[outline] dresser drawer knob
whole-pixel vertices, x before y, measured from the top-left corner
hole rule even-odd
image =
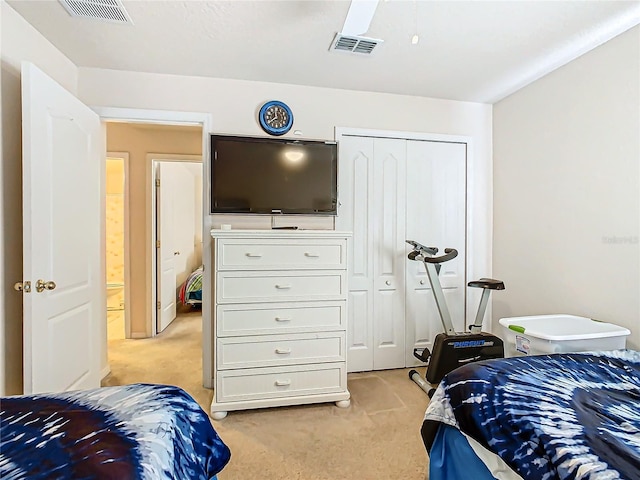
[[[280,348],[276,348],[275,351],[276,354],[284,355],[292,353],[290,348],[286,349]]]
[[[313,253],[307,252],[305,252],[304,256],[311,258],[319,258],[320,256],[321,255]]]
[[[276,284],[274,288],[282,290],[291,289],[291,285],[284,285]]]
[[[291,384],[291,380],[276,380],[275,383],[276,386],[290,386]]]
[[[258,253],[252,253],[248,252],[250,253],[246,253],[246,256],[250,258],[261,258],[262,256],[262,254]]]
[[[291,318],[281,317],[275,317],[275,321],[278,322],[290,322],[291,320]]]

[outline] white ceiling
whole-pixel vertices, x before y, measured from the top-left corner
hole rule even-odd
[[[493,103],[640,22],[640,1],[474,1],[380,0],[369,30],[363,35],[384,40],[371,56],[331,52],[329,48],[336,33],[341,31],[351,2],[338,0],[188,1],[123,1],[135,25],[123,25],[70,16],[57,0],[6,0],[9,4],[78,66],[272,82]],[[409,41],[416,30],[421,39],[416,46]]]

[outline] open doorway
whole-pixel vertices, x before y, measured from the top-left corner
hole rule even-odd
[[[112,333],[113,322],[108,326],[107,357],[111,374],[102,381],[106,385],[142,382],[158,382],[175,384],[185,388],[196,397],[207,394],[199,390],[203,384],[203,328],[202,311],[190,307],[186,309],[177,302],[180,287],[191,270],[203,265],[202,253],[203,211],[202,189],[203,125],[172,125],[153,123],[128,122],[124,121],[106,121],[107,152],[123,152],[127,155],[106,155],[115,162],[108,161],[107,169],[126,172],[124,183],[128,189],[128,215],[121,229],[129,239],[127,253],[118,257],[126,262],[124,270],[128,272],[128,292],[123,301],[117,298],[121,280],[107,273],[108,293],[108,315],[120,308],[126,311],[124,330],[124,334],[114,340]],[[167,295],[178,309],[177,319],[165,325],[161,335],[154,336],[162,330],[156,323],[158,288],[155,271],[163,271],[156,264],[156,227],[162,227],[175,234],[175,244],[167,242],[174,260],[175,279],[167,284]],[[169,203],[171,213],[158,223],[156,219],[156,172],[162,164],[179,168],[166,176],[171,180],[163,183],[174,186]],[[112,202],[120,205],[120,188],[108,188]],[[107,264],[115,262],[117,255],[105,259]],[[126,157],[125,166],[116,157]],[[118,187],[122,180],[114,180]],[[111,245],[123,243],[118,240]]]

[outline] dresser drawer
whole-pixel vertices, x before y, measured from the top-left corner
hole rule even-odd
[[[227,402],[248,400],[321,394],[342,392],[346,390],[346,377],[345,362],[291,367],[280,367],[217,371],[215,394],[216,402]]]
[[[244,239],[240,240],[224,239],[219,241],[217,255],[217,270],[250,270],[273,269],[341,269],[346,268],[346,240],[331,239],[310,241],[287,239]]]
[[[337,300],[346,298],[346,275],[344,271],[315,271],[311,272],[223,272],[217,273],[216,294],[218,303],[231,303],[302,300]]]
[[[338,302],[314,303],[251,304],[226,304],[217,306],[215,322],[217,335],[221,337],[230,336],[287,333],[295,333],[309,331],[317,332],[326,331],[344,330],[346,323],[346,301],[336,301]]]
[[[217,369],[224,369],[273,366],[346,361],[345,338],[345,333],[325,332],[326,333],[261,336],[219,338],[216,344]]]

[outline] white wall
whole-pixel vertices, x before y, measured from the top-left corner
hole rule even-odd
[[[635,27],[496,104],[494,110],[494,276],[505,280],[506,290],[494,295],[494,321],[500,317],[554,313],[570,313],[613,322],[633,330],[626,346],[640,349],[640,27]]]
[[[94,106],[115,106],[156,110],[172,110],[211,113],[213,120],[213,132],[223,134],[264,135],[256,119],[259,108],[267,100],[280,99],[293,109],[294,121],[292,132],[299,129],[303,133],[299,138],[322,139],[334,139],[334,127],[350,127],[367,129],[421,132],[468,136],[472,138],[475,170],[471,172],[469,188],[472,201],[490,207],[472,220],[469,250],[486,252],[491,247],[491,133],[492,109],[491,105],[407,96],[268,83],[130,72],[89,68],[79,68],[79,96],[86,104]],[[484,255],[471,270],[486,275],[490,273],[491,259]]]
[[[42,36],[4,1],[0,0],[1,74],[0,92],[1,116],[0,138],[2,159],[0,173],[0,228],[3,233],[0,244],[0,395],[22,393],[22,296],[13,289],[13,284],[22,279],[22,225],[21,160],[22,156],[21,141],[21,117],[20,64],[25,60],[32,62],[68,90],[75,94],[77,82],[77,69],[74,64]]]

